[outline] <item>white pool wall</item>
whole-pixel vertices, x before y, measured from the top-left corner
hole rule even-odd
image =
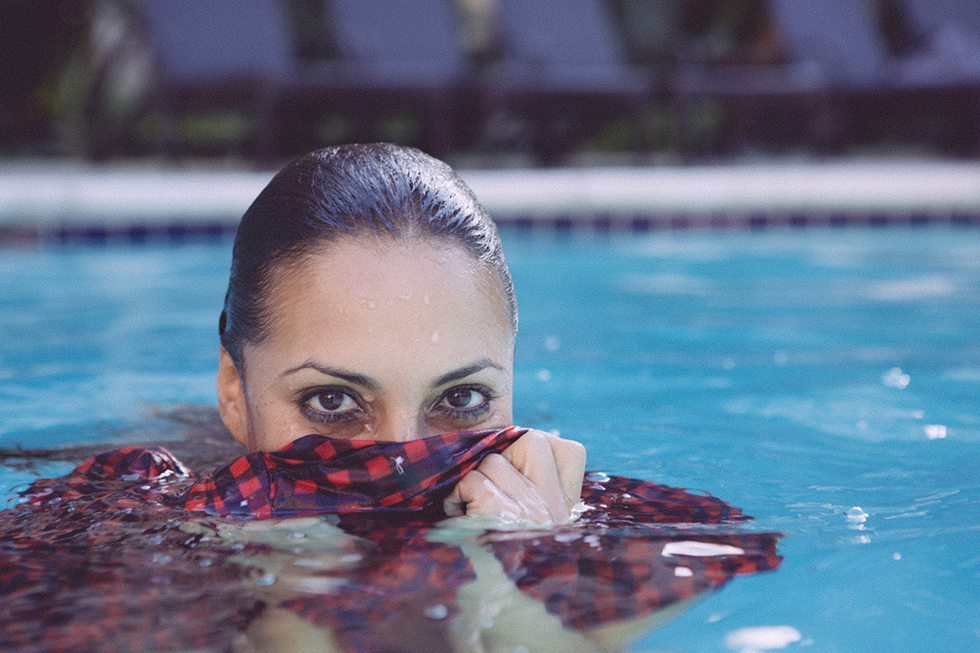
[[[805,162],[801,161],[658,167],[596,167],[459,171],[497,221],[591,223],[599,216],[613,226],[639,218],[689,226],[718,224],[719,216],[736,221],[761,216],[775,222],[788,216],[807,216],[812,221],[844,216],[858,221],[876,216],[893,221],[916,218],[940,221],[965,216],[975,224],[980,216],[980,163],[971,161],[922,160]],[[0,163],[0,229],[49,231],[55,229],[103,228],[109,230],[169,225],[221,224],[233,228],[254,197],[270,179],[273,172],[115,164],[98,166],[75,163]]]

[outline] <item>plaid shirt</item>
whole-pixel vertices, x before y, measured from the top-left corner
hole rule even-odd
[[[477,466],[486,453],[502,451],[526,431],[513,429],[444,435],[403,443],[334,440],[314,434],[300,439],[278,452],[245,455],[198,479],[164,449],[133,447],[96,456],[63,478],[37,480],[25,494],[26,502],[0,514],[0,650],[77,651],[177,650],[198,647],[227,650],[242,630],[268,606],[255,585],[261,573],[238,562],[242,555],[270,553],[276,548],[260,543],[232,543],[207,535],[228,520],[332,513],[344,531],[358,536],[358,562],[343,568],[315,572],[332,582],[330,592],[289,598],[279,604],[317,625],[331,627],[339,644],[351,651],[382,651],[411,631],[421,650],[451,650],[448,625],[459,611],[456,590],[476,577],[468,560],[458,547],[428,540],[424,534],[442,515],[442,502],[461,477]],[[700,592],[723,585],[734,576],[777,568],[776,534],[742,532],[734,525],[749,518],[719,499],[637,480],[591,473],[584,480],[582,500],[590,509],[574,524],[554,529],[487,533],[480,538],[522,592],[544,603],[567,627],[582,630],[640,616]]]

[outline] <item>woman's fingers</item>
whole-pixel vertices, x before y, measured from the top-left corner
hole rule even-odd
[[[541,497],[536,488],[499,454],[491,454],[485,458],[479,467],[468,474],[458,483],[443,505],[447,515],[494,516],[512,520],[525,520],[540,524],[554,523],[557,516],[550,511],[546,501]]]
[[[581,495],[587,459],[586,447],[579,442],[561,438],[549,434],[549,440],[558,469],[560,481],[568,499],[570,508],[578,504],[581,500]]]
[[[539,431],[529,431],[518,439],[515,443],[502,452],[502,457],[516,473],[536,488],[548,505],[550,511],[555,515],[567,514],[571,506],[561,481],[558,466],[552,449],[545,434]],[[505,486],[505,490],[510,490],[509,486]]]
[[[584,446],[577,442],[560,438],[552,434],[537,430],[530,430],[504,451],[502,455],[519,471],[539,487],[547,495],[559,494],[567,511],[579,502],[586,461],[586,451]]]
[[[571,518],[571,508],[579,502],[586,455],[583,445],[540,431],[530,430],[501,454],[489,454],[475,470],[465,476],[445,501],[445,513],[451,517],[464,514],[491,516],[528,520],[537,523],[567,523]]]

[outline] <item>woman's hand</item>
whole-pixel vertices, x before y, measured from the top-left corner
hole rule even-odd
[[[475,470],[464,476],[445,501],[444,508],[447,515],[493,516],[528,521],[542,525],[563,524],[573,520],[572,508],[579,502],[586,460],[586,450],[582,444],[538,430],[530,430],[500,454],[489,454]]]

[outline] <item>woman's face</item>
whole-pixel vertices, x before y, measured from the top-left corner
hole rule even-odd
[[[406,441],[448,432],[508,427],[512,422],[513,335],[506,305],[497,275],[458,245],[409,240],[368,238],[343,239],[296,263],[280,267],[274,274],[270,297],[271,319],[267,337],[259,344],[245,345],[241,378],[227,353],[223,349],[218,379],[219,406],[227,428],[252,451],[274,451],[307,434],[316,433],[336,438]]]

